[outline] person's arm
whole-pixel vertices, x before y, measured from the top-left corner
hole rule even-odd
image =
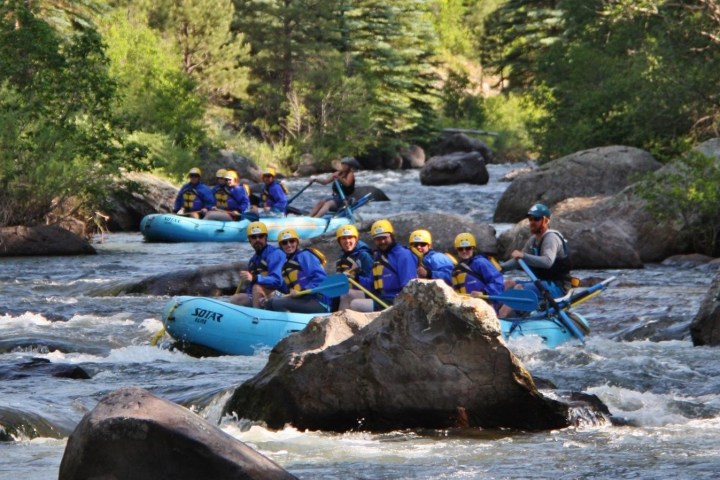
[[[272,185],[271,190],[271,194],[274,200],[273,208],[278,210],[284,212],[287,206],[287,197],[281,185],[277,182]]]
[[[234,187],[232,190],[234,199],[237,202],[239,211],[243,212],[247,210],[250,204],[249,199],[243,187]]]
[[[559,235],[546,232],[542,241],[542,249],[537,256],[531,253],[525,253],[523,258],[528,266],[538,268],[547,269],[551,268],[557,257],[559,250],[563,248]]]
[[[301,255],[298,255],[298,259],[307,281],[303,289],[310,289],[315,287],[321,283],[327,276],[327,275],[319,259],[312,253],[308,251],[304,251]]]
[[[450,285],[452,284],[452,270],[454,266],[450,258],[446,255],[436,251],[431,250],[430,252],[423,257],[423,262],[429,275],[428,278],[435,279],[441,279]]]
[[[282,275],[282,268],[286,259],[286,255],[281,250],[277,249],[267,255],[268,275],[257,275],[255,282],[267,288],[277,290],[281,290],[285,284]]]
[[[322,178],[314,179],[315,182],[323,185],[327,185],[331,183],[336,179],[335,174],[330,174],[327,178]]]
[[[183,201],[183,196],[185,192],[185,185],[183,185],[180,189],[176,197],[173,211],[176,212],[180,211],[183,206],[184,202]]]
[[[472,262],[471,269],[479,275],[485,285],[485,293],[489,295],[496,295],[501,293],[505,290],[503,276],[501,272],[488,260],[481,256],[479,256]]]
[[[204,208],[208,210],[216,205],[216,200],[214,195],[211,189],[205,185],[200,185],[197,189],[199,195],[204,205]]]
[[[393,265],[396,267],[400,285],[404,286],[411,280],[417,278],[417,265],[418,261],[416,256],[408,249],[404,247],[394,249],[396,260]]]

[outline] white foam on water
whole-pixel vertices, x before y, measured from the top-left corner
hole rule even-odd
[[[690,402],[694,400],[673,394],[658,394],[650,392],[641,392],[615,386],[601,386],[588,389],[588,393],[595,394],[606,404],[613,415],[627,419],[638,425],[645,426],[686,425],[693,420],[677,410],[677,402]]]
[[[17,329],[21,331],[26,328],[40,326],[46,327],[55,323],[48,320],[41,314],[29,312],[26,312],[16,317],[9,315],[4,315],[0,316],[0,330],[6,330]]]

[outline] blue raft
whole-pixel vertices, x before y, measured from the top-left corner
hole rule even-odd
[[[258,348],[271,347],[290,334],[302,330],[313,318],[329,314],[305,314],[285,312],[279,312],[240,306],[210,298],[201,297],[181,296],[173,299],[165,305],[162,317],[166,331],[176,340],[212,349],[222,354],[235,355],[253,355]]]
[[[168,302],[164,309],[162,318],[166,331],[176,340],[212,349],[222,354],[235,355],[253,355],[258,347],[272,347],[289,334],[302,330],[313,318],[329,314],[306,314],[271,311],[239,306],[210,298],[201,297],[182,296],[175,298]],[[564,343],[574,340],[575,336],[560,318],[550,310],[538,310],[521,317],[500,319],[501,331],[505,339],[533,336],[540,337],[549,348],[554,348]],[[574,297],[573,305],[590,298],[603,290],[605,286],[611,279]],[[585,332],[589,331],[588,321],[576,312],[565,311],[577,327]]]
[[[171,214],[150,214],[143,218],[140,225],[140,230],[147,242],[248,242],[246,231],[249,220],[231,221],[205,220]],[[347,217],[321,218],[316,218],[304,216],[288,216],[286,217],[262,217],[258,219],[268,227],[268,237],[270,241],[275,241],[279,232],[286,228],[294,228],[302,239],[312,238],[328,232],[333,232],[341,226],[351,222]]]
[[[206,220],[172,214],[149,214],[142,219],[140,225],[140,231],[147,242],[248,242],[246,227],[252,220],[248,219],[237,221]],[[286,228],[292,228],[296,230],[301,239],[306,239],[316,237],[328,232],[335,232],[339,227],[353,222],[352,210],[344,209],[334,215],[317,218],[306,216],[262,216],[257,219],[262,222],[268,227],[268,236],[270,241],[275,241],[279,232]],[[359,208],[371,200],[371,193],[360,199],[352,206],[353,210]]]

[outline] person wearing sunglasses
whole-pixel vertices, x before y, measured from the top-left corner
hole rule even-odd
[[[237,172],[230,170],[222,170],[223,174],[222,182],[218,179],[218,183],[212,190],[216,203],[212,211],[207,214],[205,218],[208,219],[225,221],[232,220],[240,220],[243,212],[249,208],[250,204],[248,196],[244,187],[239,184],[239,178]],[[220,169],[217,174],[220,174]]]
[[[445,254],[432,249],[432,238],[431,233],[427,230],[422,229],[413,231],[410,235],[409,240],[410,249],[418,258],[417,277],[423,279],[442,279],[450,286],[452,286],[452,272],[454,263],[449,256]]]
[[[264,223],[256,221],[248,224],[246,231],[249,241],[255,253],[249,260],[247,269],[240,272],[240,282],[237,293],[230,298],[230,302],[238,305],[259,308],[264,304],[266,298],[279,294],[284,285],[282,274],[282,268],[286,259],[283,250],[267,243],[268,229]]]
[[[276,180],[276,173],[274,168],[268,167],[262,172],[262,179],[264,186],[261,196],[260,206],[252,208],[254,212],[261,213],[266,216],[283,216],[286,210],[288,201],[287,196],[287,192],[282,184]]]
[[[359,233],[355,225],[349,224],[338,228],[336,232],[336,239],[342,251],[341,255],[336,262],[336,272],[345,274],[362,287],[351,285],[349,290],[345,295],[333,300],[332,306],[334,311],[351,308],[353,301],[366,299],[361,287],[367,289],[372,288],[373,278],[372,270],[374,261],[372,255],[372,251],[366,243],[359,239]],[[368,309],[372,312],[372,306]]]
[[[394,236],[394,229],[391,223],[386,219],[376,221],[372,226],[370,233],[376,248],[374,252],[373,281],[373,287],[378,296],[385,304],[392,304],[396,297],[409,281],[417,277],[417,257],[406,247],[397,243]],[[376,303],[373,310],[379,310],[383,307]],[[353,301],[353,310],[356,303]]]
[[[520,268],[518,259],[522,259],[548,290],[554,298],[562,297],[571,286],[571,268],[569,251],[567,242],[560,232],[549,228],[551,212],[549,208],[543,204],[537,203],[530,208],[527,215],[531,235],[522,250],[512,250],[510,259],[501,264],[503,271],[511,270]],[[506,282],[506,288],[519,287],[533,291],[541,299],[543,295],[532,281],[514,282],[510,280]],[[499,313],[501,317],[510,312],[508,307],[504,306]]]
[[[505,290],[503,276],[499,268],[494,265],[488,257],[477,251],[477,243],[475,237],[470,233],[465,232],[457,235],[455,239],[454,244],[458,258],[458,262],[454,267],[452,273],[452,285],[455,291],[460,294],[473,294],[496,295],[501,293]],[[500,304],[494,304],[496,311],[500,308]]]
[[[179,215],[184,215],[196,218],[203,218],[206,213],[215,206],[215,199],[210,188],[201,181],[201,169],[194,167],[189,170],[188,175],[189,181],[181,187],[176,197],[173,211]]]
[[[324,258],[320,258],[321,253],[308,249],[301,249],[299,236],[295,230],[290,227],[281,231],[278,235],[278,244],[286,256],[282,271],[284,284],[283,289],[288,295],[280,297],[276,296],[265,300],[264,308],[275,311],[284,311],[300,313],[323,313],[328,312],[330,303],[328,297],[319,293],[301,293],[319,285],[327,276],[323,266]]]

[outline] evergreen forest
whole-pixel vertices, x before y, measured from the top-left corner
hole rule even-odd
[[[227,148],[262,165],[273,163],[289,174],[308,153],[322,169],[341,156],[388,156],[413,143],[429,149],[443,128],[465,128],[494,133],[482,138],[501,159],[546,161],[584,149],[609,145],[627,145],[645,149],[665,163],[684,157],[699,142],[720,136],[720,0],[171,0],[2,0],[0,12],[0,226],[46,222],[53,209],[72,200],[73,209],[95,209],[121,172],[150,171],[178,182],[203,153]],[[718,201],[717,189],[710,186],[700,202]],[[698,160],[687,168],[688,175],[703,176]]]

